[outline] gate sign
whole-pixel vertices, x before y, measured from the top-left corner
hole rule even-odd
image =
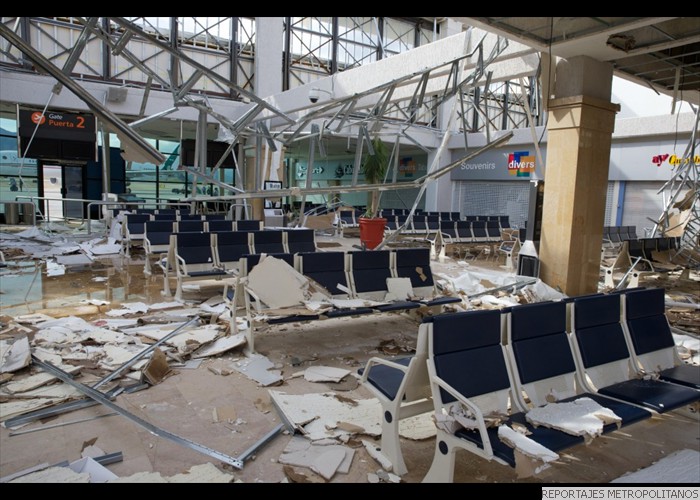
[[[18,109],[18,148],[21,155],[31,158],[75,162],[95,161],[97,157],[97,146],[96,123],[94,115],[90,114],[77,114],[58,111],[47,111],[43,113],[39,110]]]
[[[83,141],[87,142],[96,140],[96,128],[94,115],[88,114],[73,114],[69,113],[48,111],[42,115],[42,111],[23,110],[19,110],[19,120],[20,136],[27,137],[42,138]],[[33,133],[36,127],[36,134]]]

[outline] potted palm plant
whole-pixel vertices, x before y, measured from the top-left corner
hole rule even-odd
[[[359,218],[360,238],[361,242],[366,249],[373,249],[382,242],[387,220],[376,215],[379,213],[379,189],[373,189],[368,195],[368,201],[367,210],[364,215]],[[383,182],[388,166],[388,151],[386,146],[382,140],[377,136],[372,141],[372,146],[375,154],[368,154],[365,158],[363,164],[364,176],[367,183],[373,185],[379,184]]]

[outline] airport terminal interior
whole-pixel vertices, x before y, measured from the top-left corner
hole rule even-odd
[[[665,485],[686,494],[700,479],[700,17],[0,17],[0,483],[420,483],[527,484],[537,496],[547,487]]]

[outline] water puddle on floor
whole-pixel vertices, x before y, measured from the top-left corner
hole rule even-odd
[[[51,315],[71,315],[71,308],[82,308],[80,312],[84,315],[89,309],[85,305],[93,305],[95,314],[100,312],[99,305],[105,302],[109,303],[109,308],[118,307],[120,303],[140,301],[146,303],[163,301],[163,275],[157,271],[151,276],[145,276],[143,261],[117,256],[97,258],[92,263],[85,265],[64,265],[65,269],[45,261],[13,261],[0,271],[0,311],[3,315],[16,316],[51,310]]]

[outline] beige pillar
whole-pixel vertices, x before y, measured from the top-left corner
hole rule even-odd
[[[557,67],[557,94],[548,104],[548,134],[541,238],[539,251],[540,257],[540,278],[550,286],[561,289],[566,295],[573,296],[597,292],[599,279],[602,238],[608,178],[610,152],[615,115],[620,105],[609,103],[612,74],[612,67],[586,57],[576,57],[565,62],[564,68]],[[560,96],[576,90],[582,94]],[[572,81],[572,77],[578,78],[577,83]],[[560,76],[560,69],[566,72]]]
[[[257,190],[255,185],[256,173],[256,159],[254,151],[251,156],[245,155],[245,190],[249,192]],[[252,211],[250,217],[254,220],[264,220],[264,200],[260,198],[252,198],[246,201],[251,204]]]

